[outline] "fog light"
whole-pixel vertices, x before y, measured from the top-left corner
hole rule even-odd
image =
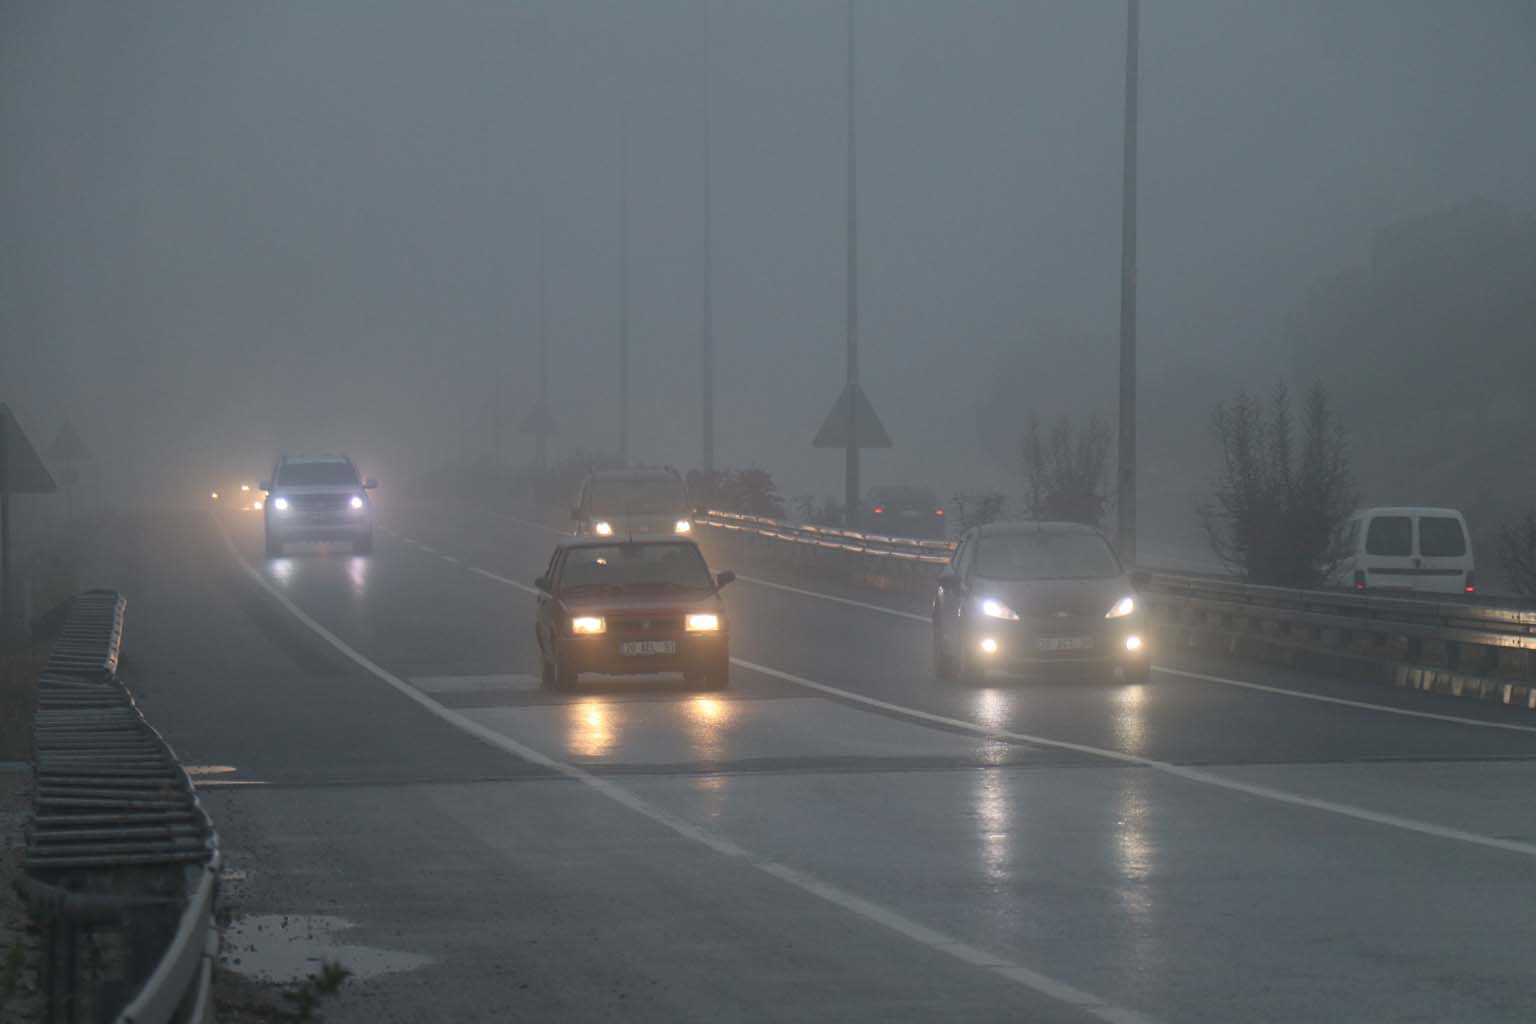
[[[982,652],[990,655],[997,653],[999,646],[996,640],[991,637],[986,637],[981,640],[979,646]]]
[[[1137,635],[1130,635],[1125,638],[1125,646],[1128,651],[1139,651],[1142,647],[1142,639]]]
[[[605,521],[596,521],[593,525],[594,533],[600,536],[610,536],[613,532],[613,528],[611,524]]]
[[[674,532],[678,534],[686,534],[691,532],[691,521],[684,519],[680,519],[675,522],[674,528]]]

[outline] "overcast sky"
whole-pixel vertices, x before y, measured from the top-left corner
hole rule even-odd
[[[262,468],[278,449],[344,449],[377,466],[405,467],[493,446],[492,404],[520,416],[534,401],[541,234],[558,451],[615,446],[620,140],[628,124],[635,455],[650,462],[698,463],[706,76],[713,131],[719,462],[771,468],[787,493],[840,493],[841,456],[807,447],[841,384],[844,280],[844,8],[840,2],[715,0],[680,0],[645,2],[1,2],[0,9],[0,392],[37,438],[72,416],[102,461],[159,479],[176,466]],[[1144,443],[1153,468],[1205,441],[1211,402],[1243,384],[1265,390],[1284,366],[1284,319],[1317,280],[1366,259],[1372,230],[1395,219],[1476,199],[1536,209],[1536,6],[1525,0],[1144,0],[1142,15],[1141,351]],[[1012,388],[1021,410],[1096,412],[1112,419],[1118,319],[1124,4],[1115,0],[862,0],[858,17],[864,382],[897,447],[867,456],[866,482],[931,482],[943,488],[1013,486],[1009,468],[983,455],[976,408],[982,395]],[[1157,492],[1147,513],[1188,512],[1184,484]],[[528,442],[509,433],[506,459],[528,459]]]

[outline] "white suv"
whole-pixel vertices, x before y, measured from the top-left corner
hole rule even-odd
[[[268,493],[263,511],[265,524],[265,549],[268,557],[281,557],[287,541],[350,541],[357,554],[370,554],[373,543],[373,518],[371,501],[366,492],[378,487],[374,479],[361,480],[354,464],[344,456],[283,457],[275,464],[271,480],[259,485]]]

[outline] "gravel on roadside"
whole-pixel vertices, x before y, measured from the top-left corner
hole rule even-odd
[[[32,925],[15,883],[22,873],[26,822],[30,789],[30,772],[25,766],[3,765],[0,769],[0,1018],[9,1024],[32,1024],[43,1020],[43,1008],[39,985],[39,970],[42,954],[41,938]]]

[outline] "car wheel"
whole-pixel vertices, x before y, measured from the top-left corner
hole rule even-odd
[[[935,620],[932,631],[932,644],[933,666],[935,677],[942,681],[954,681],[958,675],[958,668],[954,654],[945,650],[941,625]]]
[[[727,689],[730,684],[730,663],[727,656],[719,659],[707,670],[694,674],[692,678],[696,680],[700,688],[707,691],[721,691]]]
[[[372,553],[373,549],[373,533],[371,529],[365,537],[354,540],[353,547],[354,554],[359,555],[368,555]]]
[[[556,659],[551,666],[554,679],[555,688],[562,690],[574,690],[578,683],[579,673],[575,665],[569,663],[569,659]]]

